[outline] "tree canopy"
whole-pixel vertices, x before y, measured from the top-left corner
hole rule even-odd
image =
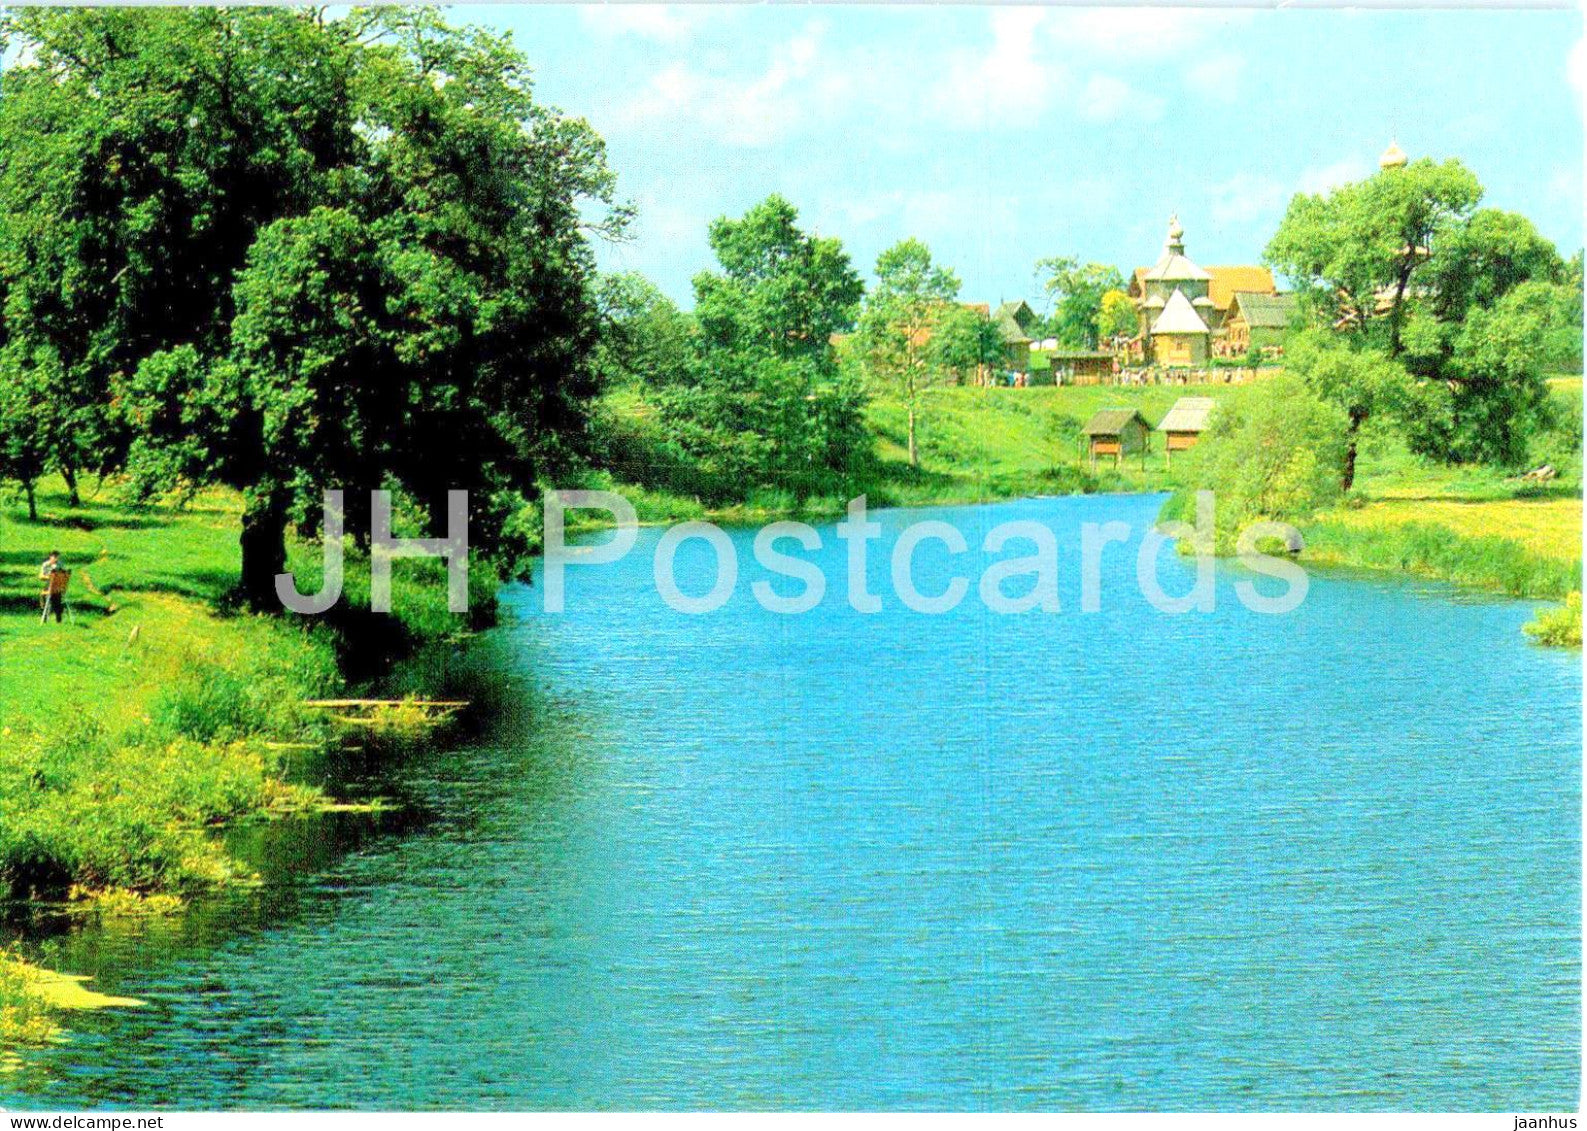
[[[1306,375],[1321,396],[1345,409],[1351,424],[1343,485],[1351,486],[1357,432],[1370,415],[1387,410],[1404,424],[1416,449],[1445,460],[1519,463],[1527,456],[1527,437],[1539,422],[1547,401],[1542,369],[1546,356],[1580,352],[1579,302],[1567,286],[1568,267],[1524,216],[1478,207],[1483,191],[1475,176],[1455,159],[1439,163],[1425,159],[1319,195],[1297,195],[1267,249],[1267,260],[1304,290],[1310,310],[1345,336],[1329,343],[1315,337],[1290,350],[1292,368]]]
[[[869,453],[862,417],[864,390],[840,370],[833,336],[852,329],[864,287],[838,240],[806,233],[797,226],[797,211],[783,197],[772,195],[738,219],[720,218],[711,224],[708,238],[721,270],[701,272],[694,280],[696,325],[684,379],[658,388],[656,395],[671,440],[725,490],[739,495],[762,485],[803,495],[828,489]]]
[[[471,491],[471,538],[505,566],[514,557],[509,518],[533,487],[535,473],[579,449],[597,324],[589,233],[619,234],[626,219],[597,134],[533,98],[527,63],[503,36],[449,26],[430,9],[356,9],[334,20],[312,10],[248,9],[23,9],[6,18],[7,46],[21,58],[0,77],[0,266],[6,329],[0,365],[28,394],[7,399],[3,427],[14,430],[17,411],[33,414],[50,464],[62,470],[124,467],[147,492],[225,482],[245,492],[243,593],[256,604],[270,601],[287,519],[316,505],[323,490],[399,486],[439,516],[447,488]]]
[[[954,325],[955,337],[943,342],[941,335],[948,312],[955,308],[961,283],[952,271],[934,262],[929,248],[918,239],[906,238],[881,253],[876,264],[877,283],[868,297],[859,330],[867,365],[875,380],[894,390],[906,406],[907,424],[906,449],[910,466],[918,466],[916,428],[921,392],[949,371],[942,349],[962,351],[979,347],[980,342],[964,333],[970,327],[962,322]]]
[[[1073,257],[1048,257],[1036,262],[1036,272],[1043,277],[1043,288],[1055,304],[1047,328],[1063,345],[1074,348],[1095,349],[1104,333],[1101,323],[1104,296],[1112,291],[1123,292],[1125,280],[1117,268],[1099,263],[1084,263]],[[1110,317],[1110,330],[1117,319],[1116,310]]]

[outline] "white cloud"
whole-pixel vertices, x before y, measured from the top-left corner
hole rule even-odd
[[[674,6],[661,4],[615,3],[579,7],[580,23],[595,33],[610,36],[628,35],[664,43],[675,43],[690,35],[710,17],[716,14],[706,6]]]
[[[1282,213],[1294,189],[1273,177],[1249,173],[1241,173],[1212,188],[1210,210],[1212,220],[1219,225],[1241,225],[1250,223],[1254,219],[1275,218]]]
[[[1228,28],[1249,18],[1246,12],[1169,9],[1083,10],[1020,6],[988,9],[982,18],[986,39],[922,53],[909,41],[860,45],[816,19],[791,38],[747,40],[742,51],[728,53],[658,52],[658,65],[634,97],[621,99],[600,124],[615,131],[638,126],[697,132],[721,143],[754,149],[769,146],[790,137],[889,123],[874,139],[875,151],[915,146],[920,129],[957,129],[1025,134],[1064,115],[1104,124],[1159,121],[1184,89],[1220,101],[1233,99],[1244,61],[1219,43]],[[698,8],[619,4],[581,10],[581,19],[606,33],[683,41],[696,21],[718,10],[710,4]]]
[[[1305,169],[1292,181],[1270,175],[1242,172],[1213,187],[1210,194],[1210,216],[1216,224],[1238,226],[1257,222],[1258,226],[1271,225],[1281,217],[1291,198],[1297,193],[1320,194],[1344,184],[1365,179],[1372,171],[1371,164],[1362,156],[1350,156],[1331,163]]]
[[[1558,167],[1547,179],[1547,195],[1558,203],[1579,209],[1583,199],[1583,175],[1580,167]]]
[[[797,126],[818,118],[820,109],[841,99],[847,85],[839,71],[822,71],[819,65],[826,24],[814,20],[798,34],[775,48],[762,72],[742,76],[701,71],[684,64],[672,64],[654,75],[643,93],[614,115],[617,126],[631,126],[658,120],[684,124],[705,130],[716,139],[734,145],[758,147],[772,144]]]
[[[1220,53],[1202,59],[1189,67],[1185,74],[1185,85],[1194,93],[1210,101],[1227,105],[1233,103],[1239,95],[1242,76],[1246,66],[1245,57],[1231,53]]]
[[[1304,171],[1299,178],[1298,191],[1313,194],[1320,194],[1344,184],[1362,180],[1371,175],[1372,165],[1363,155],[1353,155],[1323,166],[1315,166]]]
[[[1166,107],[1164,98],[1142,92],[1114,76],[1097,74],[1088,79],[1079,97],[1080,111],[1089,119],[1103,122],[1130,121],[1152,121],[1161,117]]]
[[[1135,67],[1136,83],[1169,74],[1168,61],[1195,50],[1249,19],[1249,13],[1198,9],[1089,9],[1019,7],[994,10],[987,19],[992,43],[983,49],[962,49],[950,55],[931,102],[949,124],[978,129],[1027,130],[1039,116],[1064,105],[1077,105],[1084,116],[1095,121],[1153,120],[1162,116],[1168,105],[1165,97],[1119,78],[1115,73],[1121,64]],[[1186,81],[1196,91],[1223,100],[1233,99],[1244,60],[1232,52],[1223,51],[1192,67]],[[933,68],[922,59],[919,71],[929,73]]]
[[[1068,8],[1055,11],[1050,26],[1054,44],[1068,53],[1101,56],[1104,61],[1131,61],[1178,58],[1250,21],[1251,11],[1201,8],[1119,7],[1082,9]]]
[[[1045,45],[1039,33],[1050,14],[1036,6],[997,9],[990,14],[991,46],[983,51],[966,50],[953,53],[933,96],[937,111],[956,124],[982,128],[1003,124],[1019,130],[1044,109],[1062,76],[1060,66],[1042,49]]]

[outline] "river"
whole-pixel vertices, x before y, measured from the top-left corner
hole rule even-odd
[[[1235,569],[1220,568],[1216,612],[1164,615],[1139,595],[1132,544],[1105,551],[1101,613],[1079,612],[1078,523],[1120,520],[1146,530],[1161,500],[1114,495],[881,514],[870,587],[886,605],[864,617],[843,601],[844,547],[822,528],[826,600],[802,617],[766,613],[750,594],[752,531],[732,532],[741,565],[738,590],[719,612],[687,617],[664,606],[651,578],[654,529],[619,563],[570,568],[565,613],[543,613],[540,587],[506,591],[502,622],[469,650],[506,707],[477,740],[360,770],[362,786],[402,801],[400,820],[352,816],[263,831],[266,886],[199,902],[188,915],[63,933],[35,944],[38,959],[150,1004],[72,1018],[73,1038],[0,1079],[0,1106],[238,1108],[1575,1109],[1580,1044],[1581,656],[1531,647],[1519,631],[1533,607],[1399,578],[1318,575],[1295,613],[1259,616],[1234,599]],[[1061,547],[1061,612],[992,616],[973,589],[949,614],[925,617],[890,599],[885,548],[905,524],[945,519],[977,545],[991,525],[1016,518],[1050,525]],[[694,541],[676,559],[684,590],[709,588],[711,557]],[[919,589],[937,593],[955,564],[930,542],[918,552]],[[1190,568],[1164,553],[1164,588],[1183,591]]]

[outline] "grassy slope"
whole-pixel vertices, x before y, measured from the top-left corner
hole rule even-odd
[[[226,879],[234,869],[206,827],[241,816],[316,803],[313,795],[284,781],[278,764],[284,744],[326,742],[331,732],[323,719],[301,707],[301,700],[341,687],[343,662],[392,656],[394,649],[459,627],[445,607],[444,569],[435,560],[399,560],[394,568],[394,618],[367,615],[368,563],[348,558],[344,599],[332,615],[307,621],[222,611],[238,572],[239,500],[229,492],[211,491],[184,507],[129,508],[112,502],[110,489],[69,509],[58,484],[43,485],[39,521],[30,521],[14,499],[0,514],[0,729],[0,890],[59,893],[71,885],[164,892]],[[67,623],[39,623],[37,565],[54,548],[72,574]],[[291,567],[306,579],[317,579],[315,549],[294,544]]]
[[[47,486],[40,496],[41,521],[29,522],[16,504],[0,513],[0,647],[6,660],[0,668],[0,707],[5,725],[22,722],[52,726],[69,717],[90,715],[108,730],[120,732],[145,718],[157,694],[194,667],[266,654],[283,663],[314,662],[315,645],[263,618],[219,615],[213,610],[237,575],[237,500],[221,492],[208,493],[183,510],[130,511],[102,497],[70,510],[59,488]],[[74,572],[68,599],[74,618],[61,626],[39,624],[37,567],[52,548],[63,553],[63,565]]]
[[[1487,469],[1448,468],[1413,457],[1392,430],[1375,431],[1364,445],[1353,500],[1308,524],[1308,561],[1411,572],[1529,596],[1558,599],[1579,586],[1582,520],[1580,451],[1554,459],[1562,477],[1544,487],[1530,486]],[[881,396],[868,409],[880,459],[880,471],[866,489],[874,504],[927,505],[1079,490],[1169,490],[1184,485],[1164,463],[1159,436],[1143,471],[1138,459],[1127,459],[1117,471],[1104,461],[1091,476],[1079,428],[1098,408],[1135,407],[1154,426],[1181,395],[1202,395],[1224,400],[1248,395],[1255,385],[1034,387],[1025,389],[943,388],[927,392],[916,428],[922,468],[911,470],[905,460],[906,412],[901,402]],[[662,490],[638,491],[640,516],[653,522],[702,517],[756,520],[787,512],[793,501],[766,494],[724,511],[709,511],[696,500]],[[639,397],[627,390],[607,400],[614,419],[654,445],[660,438]],[[1565,416],[1581,417],[1582,382],[1580,377],[1556,377],[1549,382]],[[614,476],[620,485],[645,479],[642,453]],[[815,500],[805,506],[808,513],[834,513],[840,500]]]
[[[1406,572],[1499,590],[1517,596],[1560,600],[1580,587],[1583,509],[1580,449],[1560,438],[1553,441],[1560,450],[1547,456],[1561,475],[1547,485],[1530,484],[1488,468],[1445,467],[1413,457],[1390,431],[1381,431],[1364,448],[1355,501],[1318,516],[1307,528],[1310,561]],[[1581,378],[1554,378],[1549,383],[1562,415],[1579,420],[1582,408]]]
[[[1205,395],[1220,398],[1244,396],[1248,386],[1202,386],[977,388],[948,386],[925,393],[916,424],[921,467],[909,468],[906,454],[907,412],[897,400],[881,396],[870,403],[867,420],[877,437],[878,470],[855,490],[864,490],[872,505],[923,505],[965,503],[1028,495],[1083,491],[1151,491],[1171,489],[1177,482],[1158,450],[1149,456],[1144,471],[1138,458],[1127,459],[1117,471],[1105,460],[1091,474],[1080,429],[1097,409],[1135,406],[1154,425],[1181,395]],[[667,453],[662,432],[642,398],[630,389],[609,394],[605,406],[610,424],[622,437],[621,454],[611,469],[613,482],[634,503],[642,521],[667,522],[711,516],[722,521],[759,521],[796,511],[809,515],[840,514],[846,499],[813,499],[799,508],[791,498],[772,492],[755,492],[742,504],[713,509],[670,485],[687,480],[675,473],[680,461]]]

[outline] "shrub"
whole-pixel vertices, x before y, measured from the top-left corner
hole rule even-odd
[[[1212,490],[1216,499],[1218,553],[1232,552],[1239,531],[1259,520],[1299,521],[1338,501],[1345,450],[1346,419],[1341,411],[1319,399],[1297,378],[1282,376],[1273,378],[1238,403],[1220,402],[1201,441],[1178,466],[1184,488],[1165,505],[1163,518],[1194,521],[1194,490]]]
[[[8,954],[0,952],[0,1051],[9,1045],[45,1045],[57,1038],[59,1031],[38,995],[30,991],[27,968]]]
[[[1582,594],[1577,591],[1569,594],[1563,606],[1554,609],[1540,610],[1535,620],[1524,626],[1525,631],[1540,644],[1558,647],[1582,647]]]
[[[159,694],[150,706],[149,717],[156,734],[173,738],[184,738],[203,743],[238,738],[264,729],[268,714],[255,698],[249,684],[236,672],[206,664],[189,667],[177,681]]]

